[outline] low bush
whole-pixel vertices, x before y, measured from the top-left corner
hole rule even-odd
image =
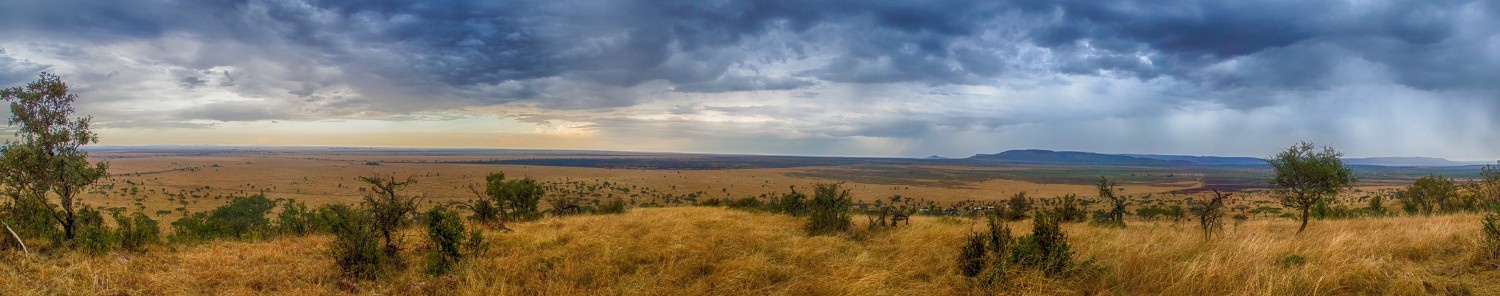
[[[427,228],[427,236],[429,244],[427,251],[427,273],[435,275],[449,273],[463,257],[460,247],[467,239],[464,226],[458,215],[441,206],[428,210],[425,216]]]
[[[1052,209],[1052,216],[1057,218],[1061,222],[1084,222],[1087,217],[1086,211],[1077,196],[1073,194],[1067,194],[1056,199],[1057,203],[1056,207]],[[1108,218],[1100,218],[1107,214],[1098,211],[1095,215],[1095,221]],[[1019,216],[1017,218],[1011,220],[1019,220]]]
[[[998,223],[1000,216],[990,219],[987,232],[970,235],[960,252],[958,269],[962,275],[973,278],[985,274],[984,283],[1004,281],[1008,273],[1019,270],[1010,270],[1011,266],[1038,271],[1049,277],[1058,277],[1066,275],[1074,265],[1071,248],[1066,236],[1061,230],[1057,219],[1047,214],[1034,215],[1032,234],[1012,239],[1009,228]]]
[[[472,214],[470,218],[473,220],[483,222],[493,222],[499,219],[500,213],[498,208],[487,198],[481,198],[476,201],[474,201],[471,207]]]
[[[623,199],[614,199],[607,202],[602,203],[594,209],[594,213],[599,214],[621,214],[625,213],[628,209],[627,205]]]
[[[812,235],[824,235],[844,232],[850,229],[852,222],[850,211],[852,200],[849,189],[841,189],[841,183],[821,183],[815,185],[814,197],[809,204],[809,222],[804,228]]]
[[[1009,221],[1017,221],[1025,218],[1027,212],[1031,211],[1033,204],[1031,200],[1027,198],[1025,192],[1018,192],[1006,201],[1004,210],[1001,217]]]
[[[1481,254],[1487,257],[1491,260],[1500,259],[1500,207],[1496,207],[1495,209],[1486,215],[1482,221],[1482,227],[1481,231],[1483,239]]]
[[[208,212],[199,212],[173,222],[174,233],[168,239],[175,242],[184,242],[201,241],[218,238],[249,239],[259,237],[271,229],[271,225],[267,215],[276,203],[260,194],[246,197],[236,197],[227,204]]]
[[[334,240],[329,243],[327,254],[333,258],[345,276],[362,279],[373,279],[380,276],[391,262],[382,248],[381,239],[374,220],[367,212],[355,209],[343,204],[337,204],[319,209],[319,219],[329,227],[329,231],[333,234]]]
[[[735,209],[748,210],[758,210],[764,208],[764,203],[758,199],[751,196],[741,198],[732,200],[727,203],[727,207]]]
[[[122,215],[117,212],[112,216],[116,221],[117,227],[116,234],[120,247],[125,250],[134,251],[144,251],[147,245],[154,244],[160,241],[160,232],[159,223],[145,214],[138,212],[132,214],[128,216]]]
[[[279,233],[289,235],[304,235],[327,230],[321,229],[317,221],[316,213],[310,211],[304,203],[300,203],[293,199],[289,199],[282,204],[282,210],[278,213],[275,227]]]
[[[771,211],[798,217],[805,215],[808,211],[808,199],[806,195],[795,190],[794,186],[790,192],[784,194],[770,205]]]
[[[95,254],[102,254],[111,250],[116,244],[116,239],[104,223],[104,219],[100,211],[89,206],[84,206],[77,211],[75,237],[69,242],[73,248],[83,250]]]

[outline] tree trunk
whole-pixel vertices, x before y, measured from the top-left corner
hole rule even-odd
[[[74,238],[76,226],[76,215],[71,198],[65,196],[60,199],[65,214],[63,226],[64,226],[65,234],[64,238],[67,240],[71,240]]]
[[[1298,236],[1305,230],[1308,223],[1310,208],[1309,206],[1302,207],[1301,224],[1297,233]]]

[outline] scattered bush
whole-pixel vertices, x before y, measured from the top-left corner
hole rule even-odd
[[[248,239],[256,237],[270,229],[270,221],[265,217],[276,203],[262,195],[257,194],[249,197],[235,197],[230,203],[215,209],[210,212],[199,212],[173,222],[174,233],[168,239],[178,242],[200,241],[218,238]]]
[[[810,221],[805,228],[812,235],[823,235],[843,232],[848,230],[852,224],[851,217],[849,211],[853,202],[848,189],[841,189],[841,183],[821,183],[815,185],[814,197],[809,204]]]
[[[335,204],[319,210],[319,218],[329,227],[329,231],[334,235],[334,240],[330,244],[327,252],[335,261],[345,276],[363,279],[373,279],[378,277],[391,262],[387,255],[382,249],[380,242],[380,235],[373,218],[367,213],[342,204]]]
[[[1388,211],[1384,203],[1384,197],[1381,195],[1374,195],[1369,198],[1366,210],[1369,215],[1376,216],[1385,216]]]
[[[73,240],[67,241],[76,249],[80,249],[95,254],[102,254],[111,250],[116,243],[116,239],[110,232],[104,222],[101,212],[89,206],[85,206],[76,211],[76,228]]]
[[[1020,237],[1012,250],[1011,261],[1020,265],[1041,270],[1049,276],[1055,276],[1061,274],[1071,261],[1071,249],[1065,235],[1061,230],[1057,219],[1044,215],[1037,215],[1033,220],[1033,230],[1031,235]]]
[[[628,211],[627,205],[623,199],[614,199],[607,202],[601,204],[595,208],[594,213],[599,214],[622,214]]]
[[[1057,218],[1061,222],[1083,222],[1086,218],[1086,212],[1075,194],[1067,194],[1056,199],[1057,205],[1052,211],[1052,215]],[[1013,221],[1022,217],[1013,217]]]
[[[959,272],[968,277],[974,277],[986,273],[985,283],[1003,281],[1011,266],[1039,271],[1049,277],[1064,276],[1075,264],[1072,260],[1072,251],[1065,234],[1061,230],[1057,219],[1048,214],[1038,214],[1034,216],[1032,234],[1012,239],[1008,226],[999,225],[997,217],[990,219],[987,232],[969,236],[959,255]]]
[[[1006,200],[1004,209],[1002,209],[1001,218],[1010,221],[1017,221],[1026,217],[1026,213],[1030,211],[1034,202],[1026,197],[1026,193],[1024,192],[1018,192]]]
[[[785,193],[776,201],[772,203],[771,207],[773,212],[777,212],[790,215],[796,217],[800,217],[808,213],[808,200],[807,195],[797,192],[793,186],[790,193]]]
[[[450,211],[442,206],[431,208],[426,214],[427,234],[429,245],[427,252],[427,273],[436,275],[444,274],[452,270],[457,263],[463,259],[463,254],[460,250],[460,246],[468,240],[463,224],[457,214]]]
[[[472,214],[471,219],[482,222],[494,222],[500,217],[499,209],[487,198],[481,198],[475,201],[471,207]]]
[[[283,203],[281,211],[277,216],[277,220],[276,227],[281,234],[297,235],[305,235],[322,230],[317,223],[317,218],[315,213],[310,211],[304,203],[300,203],[293,199],[289,199]]]
[[[961,251],[958,263],[958,268],[961,274],[967,277],[976,277],[983,271],[986,265],[987,257],[986,246],[987,238],[985,234],[979,233],[974,233],[967,236],[966,241]]]
[[[495,202],[500,210],[501,217],[507,221],[528,221],[542,218],[538,205],[545,194],[545,190],[542,185],[533,179],[529,178],[510,180],[505,180],[505,174],[497,172],[486,176],[486,187],[485,194]]]
[[[57,206],[29,199],[14,199],[0,210],[0,221],[13,228],[17,235],[28,241],[43,239],[51,242],[56,245],[62,242],[63,238],[59,222],[46,207],[55,207]]]
[[[1492,260],[1496,259],[1500,259],[1500,206],[1496,206],[1491,212],[1487,214],[1482,221],[1482,227],[1481,231],[1484,242],[1482,246],[1481,255],[1485,256]]]
[[[125,250],[134,251],[144,251],[147,245],[156,243],[160,241],[160,232],[159,223],[145,214],[138,212],[132,214],[127,217],[116,212],[112,216],[116,220],[117,228],[116,233],[121,248]]]
[[[1463,208],[1459,201],[1457,184],[1453,179],[1438,175],[1430,175],[1418,179],[1399,194],[1402,199],[1404,209],[1409,213],[1413,214],[1420,213],[1426,215],[1430,215],[1434,213],[1453,212]]]
[[[382,237],[385,245],[384,250],[388,259],[399,265],[399,247],[400,243],[393,234],[409,222],[409,215],[416,211],[416,200],[421,196],[404,196],[398,192],[406,187],[417,182],[413,179],[408,177],[405,181],[396,181],[395,176],[387,178],[375,177],[360,177],[360,180],[372,186],[374,191],[365,195],[363,205],[368,212],[376,230]]]

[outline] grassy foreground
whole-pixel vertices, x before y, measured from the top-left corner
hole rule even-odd
[[[1281,220],[1252,221],[1226,228],[1225,235],[1205,244],[1194,223],[1132,221],[1129,229],[1098,228],[1082,224],[1063,225],[1079,260],[1093,258],[1102,270],[1090,275],[1051,279],[1028,273],[1015,274],[1006,283],[983,286],[956,273],[955,260],[965,235],[981,226],[968,219],[914,217],[910,227],[830,237],[807,237],[801,229],[803,221],[788,216],[713,208],[689,207],[636,209],[622,215],[584,216],[512,224],[513,233],[490,232],[485,235],[493,244],[488,254],[467,260],[454,275],[435,277],[420,272],[420,238],[414,230],[407,235],[407,261],[415,265],[379,281],[355,282],[361,293],[467,295],[607,295],[630,294],[663,295],[912,295],[1018,294],[1315,295],[1344,294],[1407,295],[1440,294],[1500,295],[1500,271],[1474,263],[1479,215],[1316,221],[1301,238],[1294,235],[1296,222]],[[142,254],[118,253],[96,257],[72,252],[41,256],[0,252],[0,295],[93,295],[123,292],[133,295],[184,294],[250,295],[273,294],[342,294],[337,267],[323,254],[328,236],[280,238],[262,242],[215,242],[196,246],[161,247]],[[1009,225],[1018,234],[1031,230],[1025,222]],[[855,216],[857,227],[863,228],[864,217]]]

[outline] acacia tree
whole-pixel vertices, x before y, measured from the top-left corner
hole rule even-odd
[[[1357,181],[1350,168],[1344,166],[1340,158],[1343,154],[1325,145],[1320,151],[1316,151],[1313,143],[1301,142],[1267,160],[1268,164],[1273,167],[1275,174],[1269,183],[1277,189],[1273,192],[1283,206],[1300,210],[1301,225],[1296,233],[1300,235],[1306,228],[1311,208],[1327,198],[1333,198],[1345,188]]]
[[[1425,215],[1430,215],[1436,212],[1452,212],[1461,207],[1457,204],[1458,192],[1458,186],[1454,180],[1443,176],[1434,174],[1417,179],[1413,184],[1408,186],[1402,193],[1403,203],[1409,207],[1413,207]]]
[[[541,214],[537,207],[545,192],[543,185],[532,178],[512,179],[507,180],[505,174],[497,171],[486,176],[486,185],[485,194],[493,200],[500,210],[501,218],[507,221],[528,221],[541,218]]]
[[[16,139],[6,141],[0,151],[0,182],[6,195],[12,198],[13,206],[29,208],[20,210],[44,214],[62,226],[65,240],[73,240],[78,224],[78,216],[75,211],[80,193],[106,175],[108,165],[104,162],[90,163],[87,158],[88,153],[80,149],[83,145],[97,143],[97,135],[90,130],[91,116],[73,117],[74,109],[72,105],[78,95],[70,93],[69,86],[54,74],[42,73],[39,79],[24,86],[0,90],[0,98],[10,102],[11,117],[8,124],[17,128]],[[52,197],[57,198],[56,209],[52,202]]]
[[[383,178],[378,176],[372,177],[361,176],[359,180],[372,186],[371,192],[364,195],[364,203],[369,209],[377,231],[381,234],[385,244],[384,250],[387,256],[394,260],[399,250],[399,242],[395,241],[393,234],[410,221],[408,217],[416,211],[416,200],[422,196],[406,196],[399,193],[403,188],[416,183],[415,179],[409,177],[404,181],[397,181],[394,176]]]
[[[1200,224],[1200,228],[1204,234],[1204,240],[1207,241],[1211,238],[1214,232],[1222,229],[1222,219],[1224,215],[1223,206],[1225,200],[1233,193],[1222,193],[1217,189],[1212,189],[1213,196],[1207,199],[1199,201],[1195,200],[1190,209],[1198,219]]]
[[[1107,219],[1101,223],[1108,226],[1121,227],[1125,227],[1124,216],[1128,202],[1126,196],[1116,194],[1116,190],[1115,183],[1108,181],[1105,177],[1101,177],[1097,187],[1100,198],[1111,203],[1112,207],[1108,213]]]

